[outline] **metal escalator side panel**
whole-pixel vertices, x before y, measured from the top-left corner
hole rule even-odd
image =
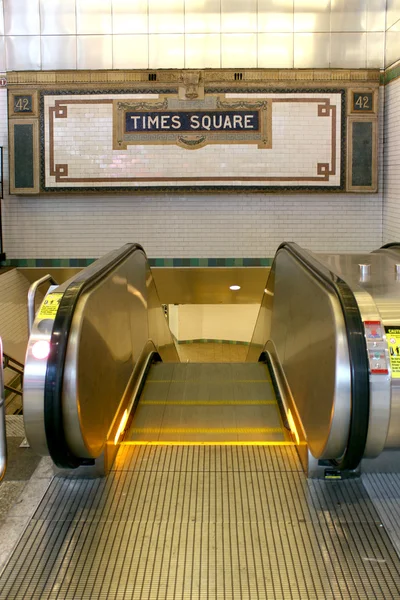
[[[33,448],[40,453],[49,455],[60,468],[74,468],[86,460],[99,457],[117,423],[123,403],[127,403],[126,391],[135,388],[132,379],[136,363],[143,360],[143,352],[158,353],[157,329],[153,328],[156,339],[149,341],[149,321],[147,279],[148,264],[143,248],[134,244],[127,244],[122,248],[107,255],[61,286],[61,298],[57,313],[45,333],[49,349],[49,357],[38,362],[31,351],[36,338],[44,335],[37,327],[41,324],[35,321],[32,336],[28,345],[26,397],[29,405],[26,410],[26,422]],[[167,329],[162,338],[159,353],[163,360],[179,360],[164,316],[163,324]],[[162,306],[154,307],[154,313],[163,315]]]
[[[274,295],[274,309],[272,317],[270,337],[274,344],[293,396],[306,435],[309,448],[314,457],[320,459],[340,458],[344,453],[347,445],[351,412],[351,375],[348,357],[349,351],[343,314],[335,296],[292,255],[285,252],[279,252],[276,257]]]

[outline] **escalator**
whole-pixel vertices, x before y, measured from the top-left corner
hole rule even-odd
[[[58,471],[0,577],[0,598],[215,598],[284,599],[327,598],[400,598],[400,560],[392,529],[385,526],[360,474],[364,471],[379,473],[383,462],[394,470],[400,444],[398,400],[384,328],[393,316],[380,316],[380,306],[336,256],[319,257],[286,242],[278,250],[268,279],[246,363],[181,363],[165,319],[145,253],[139,245],[129,244],[101,259],[48,295],[36,317],[27,351],[24,385],[24,420],[30,445],[40,454],[50,456]],[[385,261],[393,272],[393,256],[376,255],[381,266]]]

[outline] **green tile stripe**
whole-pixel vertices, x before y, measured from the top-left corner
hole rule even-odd
[[[400,61],[399,61],[394,65],[385,70],[384,75],[384,83],[385,85],[396,79],[400,77]]]
[[[271,266],[273,258],[149,258],[150,266],[155,267],[267,267]],[[58,259],[35,259],[9,259],[3,262],[1,266],[26,267],[74,267],[76,268],[88,266],[96,260],[95,258],[76,258],[70,259],[66,258]]]
[[[204,343],[205,345],[206,343],[221,344],[240,345],[249,346],[250,342],[232,340],[210,339],[202,339],[180,340],[176,340],[176,337],[175,339],[176,343],[180,345],[185,344]]]

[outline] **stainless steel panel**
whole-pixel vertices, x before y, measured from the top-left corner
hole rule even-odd
[[[77,35],[77,69],[112,69],[112,35]]]
[[[385,38],[385,32],[367,32],[367,68],[377,68],[384,69]],[[400,49],[399,54],[400,56]]]
[[[193,69],[208,68],[221,68],[221,37],[219,33],[208,33],[204,34],[185,34],[185,68]]]
[[[7,70],[39,70],[41,67],[40,44],[40,36],[10,36],[6,36],[6,66]]]
[[[208,0],[205,4],[203,0],[185,0],[185,33],[220,33],[221,29],[221,4],[220,0]]]
[[[366,292],[370,297],[370,306],[372,301],[384,326],[400,325],[400,293],[399,282],[396,278],[395,265],[398,260],[389,253],[383,252],[369,254],[319,255],[319,260],[323,262],[345,280],[351,287],[357,298],[361,297],[358,290]],[[390,377],[390,396],[380,396],[377,400],[378,405],[370,407],[373,412],[378,410],[377,406],[381,405],[381,417],[383,417],[390,403],[390,417],[389,426],[384,444],[384,448],[400,448],[400,379]],[[361,282],[359,272],[359,264],[371,264],[371,274],[367,280]],[[380,425],[377,424],[369,434],[381,437],[385,434],[383,420]],[[360,299],[359,304],[363,310],[363,303]]]
[[[293,47],[293,33],[258,33],[258,62],[257,66],[260,68],[293,68],[294,64]]]
[[[400,59],[400,31],[396,31],[392,29],[386,32],[386,38],[385,61],[385,68],[391,65]]]
[[[40,10],[41,32],[42,35],[69,35],[76,34],[76,4],[75,0],[40,0]],[[57,69],[58,67],[53,67]]]
[[[229,34],[221,34],[221,68],[255,68],[257,65],[257,34],[248,33],[233,33]]]
[[[367,0],[331,0],[331,32],[359,32],[366,31],[367,25]]]
[[[112,34],[111,0],[76,0],[76,1],[77,34]],[[112,67],[103,67],[107,69]],[[81,67],[84,68],[91,68],[89,67]]]
[[[41,46],[42,70],[66,69],[77,69],[77,40],[76,36],[69,35],[57,36],[48,36],[41,36]]]
[[[130,0],[112,0],[112,28],[113,34],[148,34],[148,4],[147,0],[135,0],[135,3]]]
[[[387,0],[387,5],[386,28],[388,29],[393,26],[393,24],[400,20],[400,0]]]
[[[330,33],[294,33],[294,68],[329,68],[330,62]]]
[[[4,3],[4,15],[5,35],[40,35],[39,4],[39,0],[9,0]]]
[[[385,31],[386,9],[386,0],[367,0],[367,31],[371,32],[378,31]]]
[[[282,249],[276,255],[253,336],[247,360],[256,360],[268,340],[272,340],[280,363],[286,376],[311,453],[316,458],[340,458],[347,445],[351,404],[350,373],[347,339],[342,312],[337,300],[331,292],[305,269],[297,260]]]
[[[331,68],[366,68],[366,59],[367,53],[366,42],[367,38],[365,33],[331,33]]]
[[[165,0],[148,0],[149,29],[149,33],[153,34],[166,33],[164,34],[184,33],[184,0],[170,0],[166,3]]]
[[[79,456],[98,457],[102,452],[132,371],[149,339],[153,341],[164,360],[178,360],[177,355],[144,254],[138,250],[96,288],[91,290],[81,299],[75,312],[68,347],[64,380],[63,413],[67,440],[71,449]]]
[[[148,35],[112,35],[113,51],[113,69],[148,69],[149,65],[149,52]]]
[[[221,32],[226,33],[249,33],[257,31],[257,0],[247,0],[244,4],[242,0],[221,0]]]
[[[184,68],[184,34],[151,34],[149,37],[149,69],[168,68]]]
[[[293,0],[265,0],[259,0],[258,5],[258,20],[257,27],[259,32],[273,32],[277,33],[282,32],[293,32],[294,22],[294,17]]]
[[[330,32],[330,18],[331,0],[294,0],[294,32]]]

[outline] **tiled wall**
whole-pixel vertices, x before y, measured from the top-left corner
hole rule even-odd
[[[27,296],[29,284],[26,278],[15,269],[0,275],[0,335],[2,338],[5,352],[17,360],[24,361],[24,354],[28,338],[27,317]]]
[[[53,190],[59,188],[89,188],[174,186],[178,187],[202,185],[294,187],[340,188],[342,181],[341,141],[342,125],[342,94],[331,92],[306,93],[300,90],[296,93],[231,93],[207,96],[205,101],[190,103],[166,96],[164,110],[189,111],[199,117],[218,108],[219,103],[231,111],[241,105],[259,119],[259,131],[233,130],[202,131],[176,132],[168,125],[169,131],[157,130],[133,132],[126,148],[113,141],[113,131],[118,130],[118,121],[122,120],[121,129],[125,128],[123,105],[127,112],[145,104],[147,110],[153,110],[163,103],[164,98],[157,94],[44,95],[45,151],[45,187]],[[201,145],[196,150],[188,145],[200,141]],[[223,136],[218,144],[214,143],[216,135]]]
[[[77,0],[1,0],[0,19],[0,70],[168,68],[251,68],[255,67],[288,68],[324,68],[331,67],[348,68],[383,67],[385,38],[385,0],[209,0],[205,2],[198,0]],[[388,17],[394,24],[399,0],[387,0],[389,5]],[[394,41],[395,37],[392,29],[390,36]]]
[[[396,241],[400,241],[400,76],[385,87],[385,147],[384,170],[385,174],[384,185],[384,242]]]
[[[387,0],[386,26],[385,45],[385,67],[391,65],[400,59],[400,0]]]
[[[29,197],[8,195],[8,172],[6,151],[5,176],[5,197],[2,204],[3,216],[4,247],[9,259],[28,258],[96,258],[128,241],[141,242],[150,257],[272,257],[280,241],[291,240],[315,251],[368,251],[380,246],[382,237],[382,191],[375,194],[265,194],[192,194],[188,195],[170,194],[131,195],[127,193],[109,194],[54,194]],[[0,143],[7,147],[6,91],[0,89]],[[381,95],[380,108],[383,115],[383,104]]]

